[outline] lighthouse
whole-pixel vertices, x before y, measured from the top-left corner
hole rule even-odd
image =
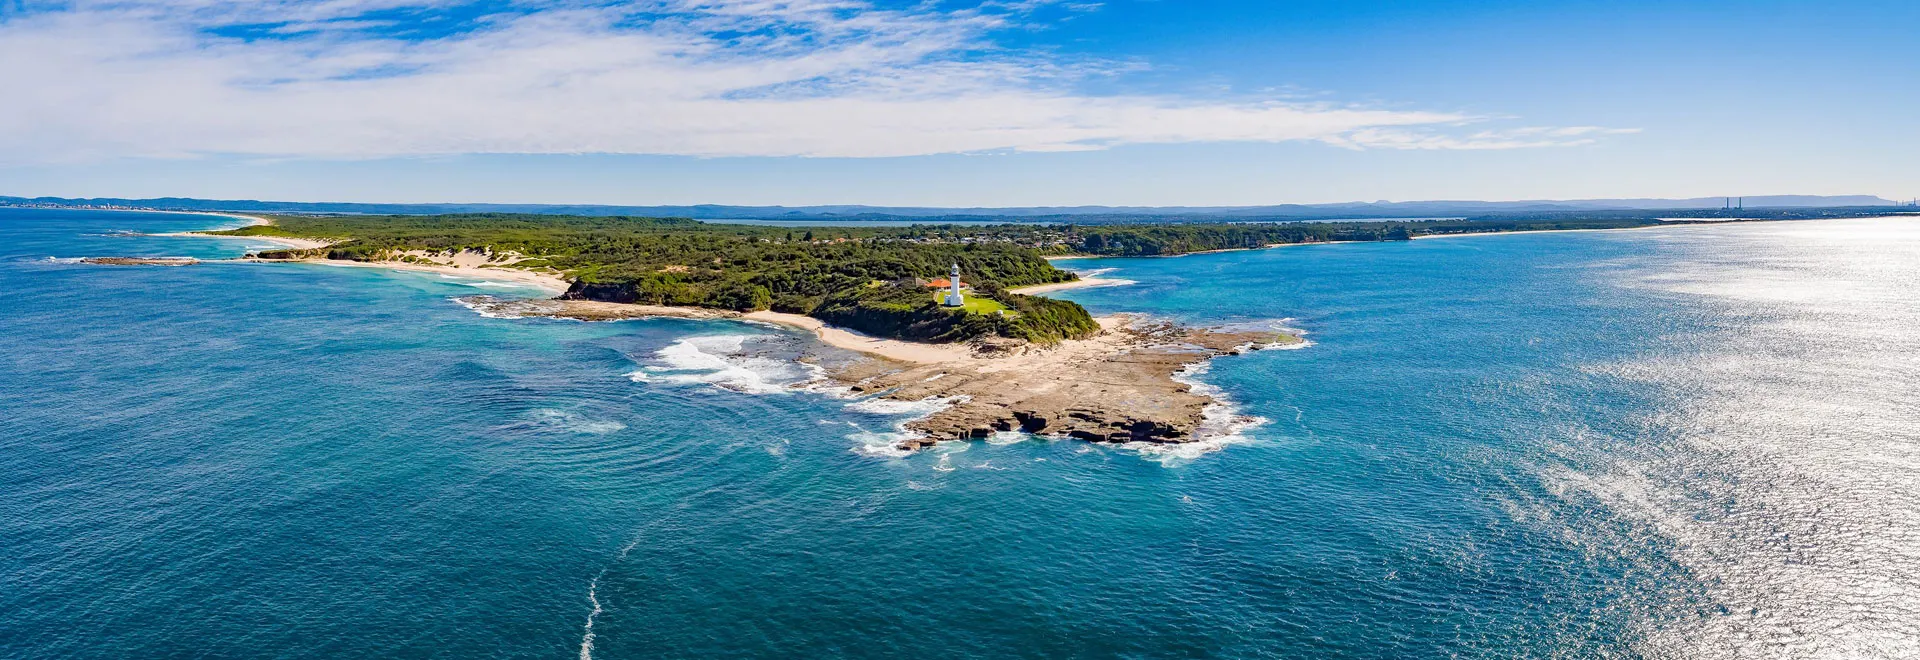
[[[945,306],[952,307],[959,307],[964,305],[964,299],[960,290],[960,270],[958,264],[954,263],[951,268],[951,272],[949,280],[949,291],[943,302]]]

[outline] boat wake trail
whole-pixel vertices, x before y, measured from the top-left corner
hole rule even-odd
[[[583,635],[579,650],[579,660],[591,660],[596,636],[594,626],[598,616],[603,613],[603,605],[598,596],[598,583],[612,567],[622,562],[640,542],[641,538],[637,537],[622,548],[611,563],[600,571],[589,583],[588,598],[591,608],[583,624]]]

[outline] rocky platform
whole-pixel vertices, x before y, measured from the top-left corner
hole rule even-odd
[[[1189,328],[1162,322],[1142,323],[1124,319],[1101,319],[1108,328],[1098,337],[1046,348],[1027,346],[986,346],[980,358],[927,365],[900,365],[871,360],[835,374],[858,391],[906,402],[948,397],[954,404],[906,427],[926,435],[901,442],[900,447],[911,450],[930,446],[941,440],[983,438],[1003,430],[1066,436],[1090,441],[1178,443],[1200,440],[1195,436],[1211,398],[1191,392],[1191,386],[1174,378],[1181,370],[1215,357],[1302,341],[1297,336],[1275,331],[1242,331]]]
[[[995,339],[967,345],[914,343],[871,338],[824,326],[815,319],[762,312],[745,315],[724,311],[577,300],[507,300],[476,296],[460,299],[481,313],[503,317],[543,316],[595,321],[658,317],[771,321],[814,331],[824,344],[865,355],[858,359],[837,359],[831,351],[802,358],[826,368],[830,377],[861,393],[899,401],[948,400],[951,405],[925,418],[909,422],[906,428],[924,435],[900,442],[899,447],[913,451],[943,440],[982,438],[1004,430],[1066,436],[1090,441],[1180,443],[1202,440],[1197,434],[1211,400],[1175,377],[1189,367],[1216,357],[1303,341],[1282,331],[1196,328],[1120,315],[1099,318],[1103,331],[1091,338],[1042,347],[1015,340]]]

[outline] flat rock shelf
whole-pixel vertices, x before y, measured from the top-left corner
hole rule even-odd
[[[1101,318],[1104,329],[1097,337],[1049,346],[986,347],[971,359],[919,365],[890,364],[882,359],[859,363],[834,375],[858,391],[896,400],[917,401],[943,397],[953,404],[927,417],[907,423],[907,429],[924,434],[898,443],[902,449],[920,449],[944,440],[982,438],[1006,431],[1065,436],[1096,442],[1194,443],[1208,405],[1216,402],[1174,377],[1182,370],[1215,357],[1303,341],[1298,336],[1276,331],[1232,331],[1184,327],[1172,323],[1117,316]]]

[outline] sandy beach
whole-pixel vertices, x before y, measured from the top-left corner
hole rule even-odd
[[[1064,282],[1029,286],[1007,289],[1011,293],[1023,295],[1034,295],[1065,290],[1109,286],[1120,286],[1134,284],[1134,281],[1116,278],[1101,278],[1093,277]]]
[[[959,344],[935,344],[880,338],[829,325],[818,319],[802,315],[762,310],[741,315],[743,319],[778,324],[810,331],[822,342],[835,347],[900,362],[919,364],[938,364],[973,358],[974,352],[969,347]]]
[[[255,259],[246,260],[261,263],[297,263],[350,268],[375,268],[413,272],[432,273],[488,281],[521,284],[539,288],[554,296],[564,292],[571,286],[569,282],[556,274],[501,267],[491,267],[487,268],[445,265],[435,265],[400,262],[366,262],[325,259]]]
[[[294,249],[318,249],[331,245],[333,241],[317,239],[258,235],[254,236],[233,236],[208,233],[208,231],[175,232],[147,234],[151,236],[209,238],[235,240],[248,240],[272,243]],[[273,225],[270,219],[257,216],[217,212],[193,212],[193,214],[237,219],[248,221],[246,226]]]

